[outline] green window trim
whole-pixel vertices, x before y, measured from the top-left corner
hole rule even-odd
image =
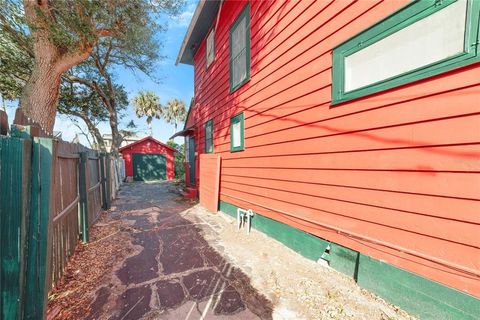
[[[232,93],[241,87],[245,83],[250,80],[250,32],[250,7],[249,3],[247,3],[230,28],[229,35],[229,66],[230,72],[229,76],[230,88],[230,93]],[[232,35],[235,30],[244,18],[246,21],[246,30],[245,34],[246,40],[245,39],[246,61],[246,77],[242,81],[237,84],[233,84],[233,61],[240,53],[236,57],[232,57],[232,50],[233,46]]]
[[[213,119],[209,119],[205,124],[205,153],[212,153],[214,152],[213,135]],[[210,135],[207,134],[207,128],[211,129],[210,130]]]
[[[241,113],[236,115],[230,119],[230,151],[232,152],[243,151],[244,149],[244,116],[243,112]],[[236,123],[240,123],[240,145],[238,146],[234,146],[233,139],[233,132],[234,126]]]
[[[479,43],[479,29],[480,1],[474,0],[468,0],[467,6],[464,51],[460,53],[427,65],[351,91],[345,93],[345,57],[363,49],[422,19],[423,19],[459,0],[415,0],[402,8],[353,37],[333,49],[332,86],[332,105],[337,104],[365,96],[433,76],[480,61],[480,56],[478,51]]]

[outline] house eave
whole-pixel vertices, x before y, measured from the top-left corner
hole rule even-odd
[[[206,35],[216,17],[220,4],[220,0],[200,0],[193,15],[186,33],[176,60],[176,66],[180,63],[184,64],[193,65],[193,58],[199,45]]]

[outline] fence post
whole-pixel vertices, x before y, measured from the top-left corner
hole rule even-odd
[[[100,153],[100,163],[102,194],[102,207],[105,211],[106,210],[110,208],[110,198],[109,185],[108,187],[109,181],[109,171],[108,155],[104,153]]]
[[[23,319],[23,294],[25,271],[25,255],[28,209],[30,189],[31,144],[29,140],[10,137],[0,137],[0,191],[0,236],[0,319]]]
[[[106,174],[106,185],[107,205],[107,209],[109,209],[111,205],[111,179],[112,179],[111,175],[110,156],[108,153],[105,158]]]
[[[53,197],[52,186],[54,182],[53,175],[56,150],[54,140],[47,138],[41,138],[35,137],[32,142],[33,146],[32,159],[32,171],[31,192],[28,234],[28,242],[27,261],[25,283],[25,309],[24,319],[44,319],[45,317],[48,289],[50,285],[49,281],[48,266],[50,260],[51,250],[51,236]]]
[[[0,110],[0,135],[7,135],[9,131],[8,124],[8,118],[6,113],[2,110]]]
[[[88,215],[88,179],[87,174],[89,174],[87,169],[88,157],[88,152],[80,152],[79,167],[78,166],[79,174],[79,205],[80,225],[82,236],[82,242],[89,242],[89,233],[88,226],[89,228]]]

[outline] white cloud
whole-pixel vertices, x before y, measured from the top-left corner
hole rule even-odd
[[[187,7],[184,12],[181,13],[175,20],[171,25],[174,28],[184,28],[188,26],[194,13],[196,8],[196,4],[192,3],[187,6]]]

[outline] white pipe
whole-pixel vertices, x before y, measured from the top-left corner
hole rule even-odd
[[[240,230],[243,220],[243,211],[245,210],[238,208],[237,209],[237,231]]]
[[[251,226],[251,216],[252,218],[254,214],[252,210],[250,209],[246,212],[247,218],[247,235],[250,234]]]
[[[250,234],[251,226],[251,217],[255,216],[254,215],[253,211],[250,209],[246,210],[246,209],[237,208],[237,232],[243,226],[241,225],[245,225],[245,218],[247,219],[246,223],[247,227],[247,234]]]

